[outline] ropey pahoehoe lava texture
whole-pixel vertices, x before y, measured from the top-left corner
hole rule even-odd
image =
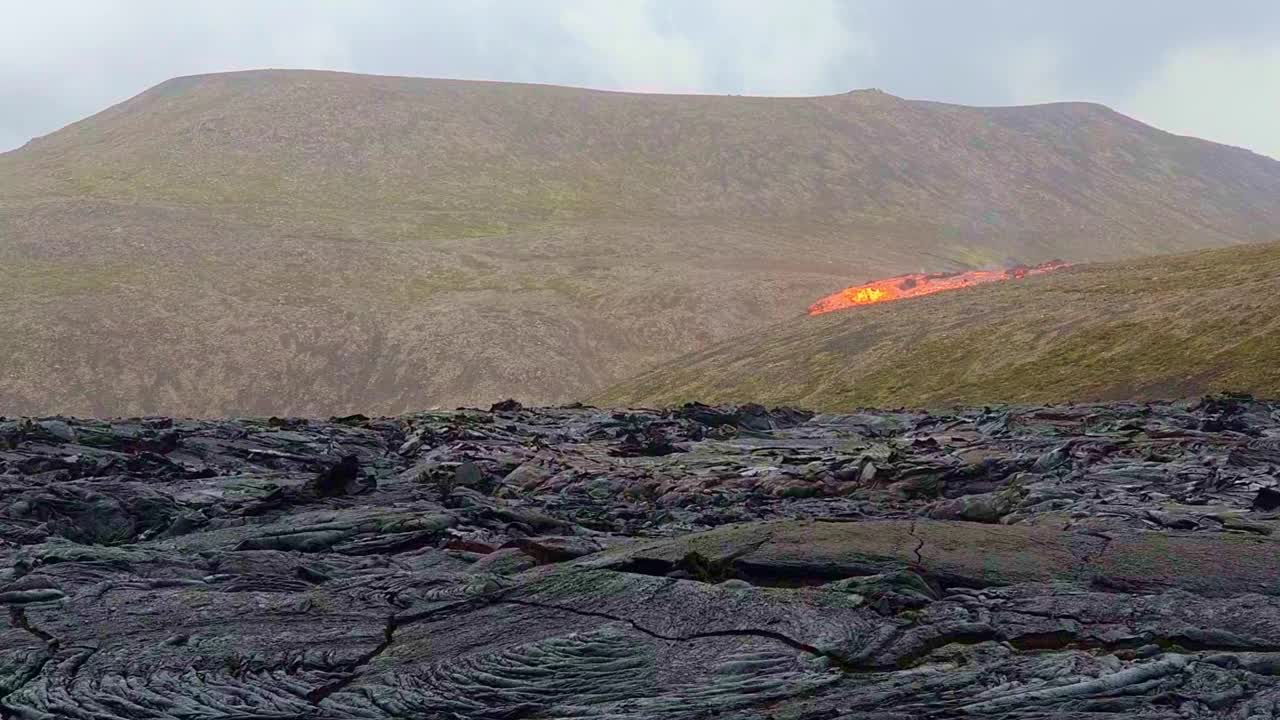
[[[1236,395],[1182,402],[823,414],[748,406],[609,411],[584,407],[527,409],[509,401],[493,408],[378,418],[100,421],[60,418],[0,420],[0,598],[8,617],[0,635],[0,715],[7,718],[747,718],[1134,717],[1275,718],[1280,710],[1280,405]]]

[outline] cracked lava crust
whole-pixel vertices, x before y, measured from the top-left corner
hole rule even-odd
[[[0,689],[1,718],[806,718],[1275,718],[1280,710],[1280,404],[1219,395],[1200,401],[824,415],[754,406],[613,411],[579,407],[527,409],[508,401],[492,408],[380,418],[192,420],[0,420]]]

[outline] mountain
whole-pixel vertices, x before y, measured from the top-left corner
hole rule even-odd
[[[579,397],[657,363],[793,316],[821,296],[867,278],[1061,260],[1098,261],[1259,241],[1280,222],[1280,163],[1246,151],[1165,133],[1096,105],[1073,103],[1014,108],[974,108],[906,100],[873,90],[815,98],[642,95],[542,86],[273,70],[177,78],[0,158],[0,413],[342,414],[486,402],[505,394],[545,403]]]
[[[1076,267],[1041,276],[803,317],[688,355],[600,393],[594,400],[604,403],[672,403],[696,399],[711,401],[740,399],[832,410],[866,406],[939,406],[961,403],[1082,401],[1182,397],[1228,389],[1280,397],[1280,300],[1280,244],[1271,243],[1168,257]]]

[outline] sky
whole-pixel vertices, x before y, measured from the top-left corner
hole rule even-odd
[[[1280,159],[1280,0],[498,0],[0,0],[0,152],[113,105],[173,76],[268,67],[324,69],[381,74],[548,83],[630,91],[796,96],[837,93],[871,86],[903,97],[979,105],[1004,105],[1073,100],[1100,102],[1163,129],[1236,145]]]

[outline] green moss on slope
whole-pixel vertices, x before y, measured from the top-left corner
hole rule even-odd
[[[1081,267],[1059,274],[802,319],[681,359],[599,394],[592,400],[608,403],[664,404],[689,400],[764,401],[833,410],[861,406],[929,406],[961,403],[1036,402],[1181,396],[1228,389],[1280,396],[1280,245],[1270,244],[1121,264]]]

